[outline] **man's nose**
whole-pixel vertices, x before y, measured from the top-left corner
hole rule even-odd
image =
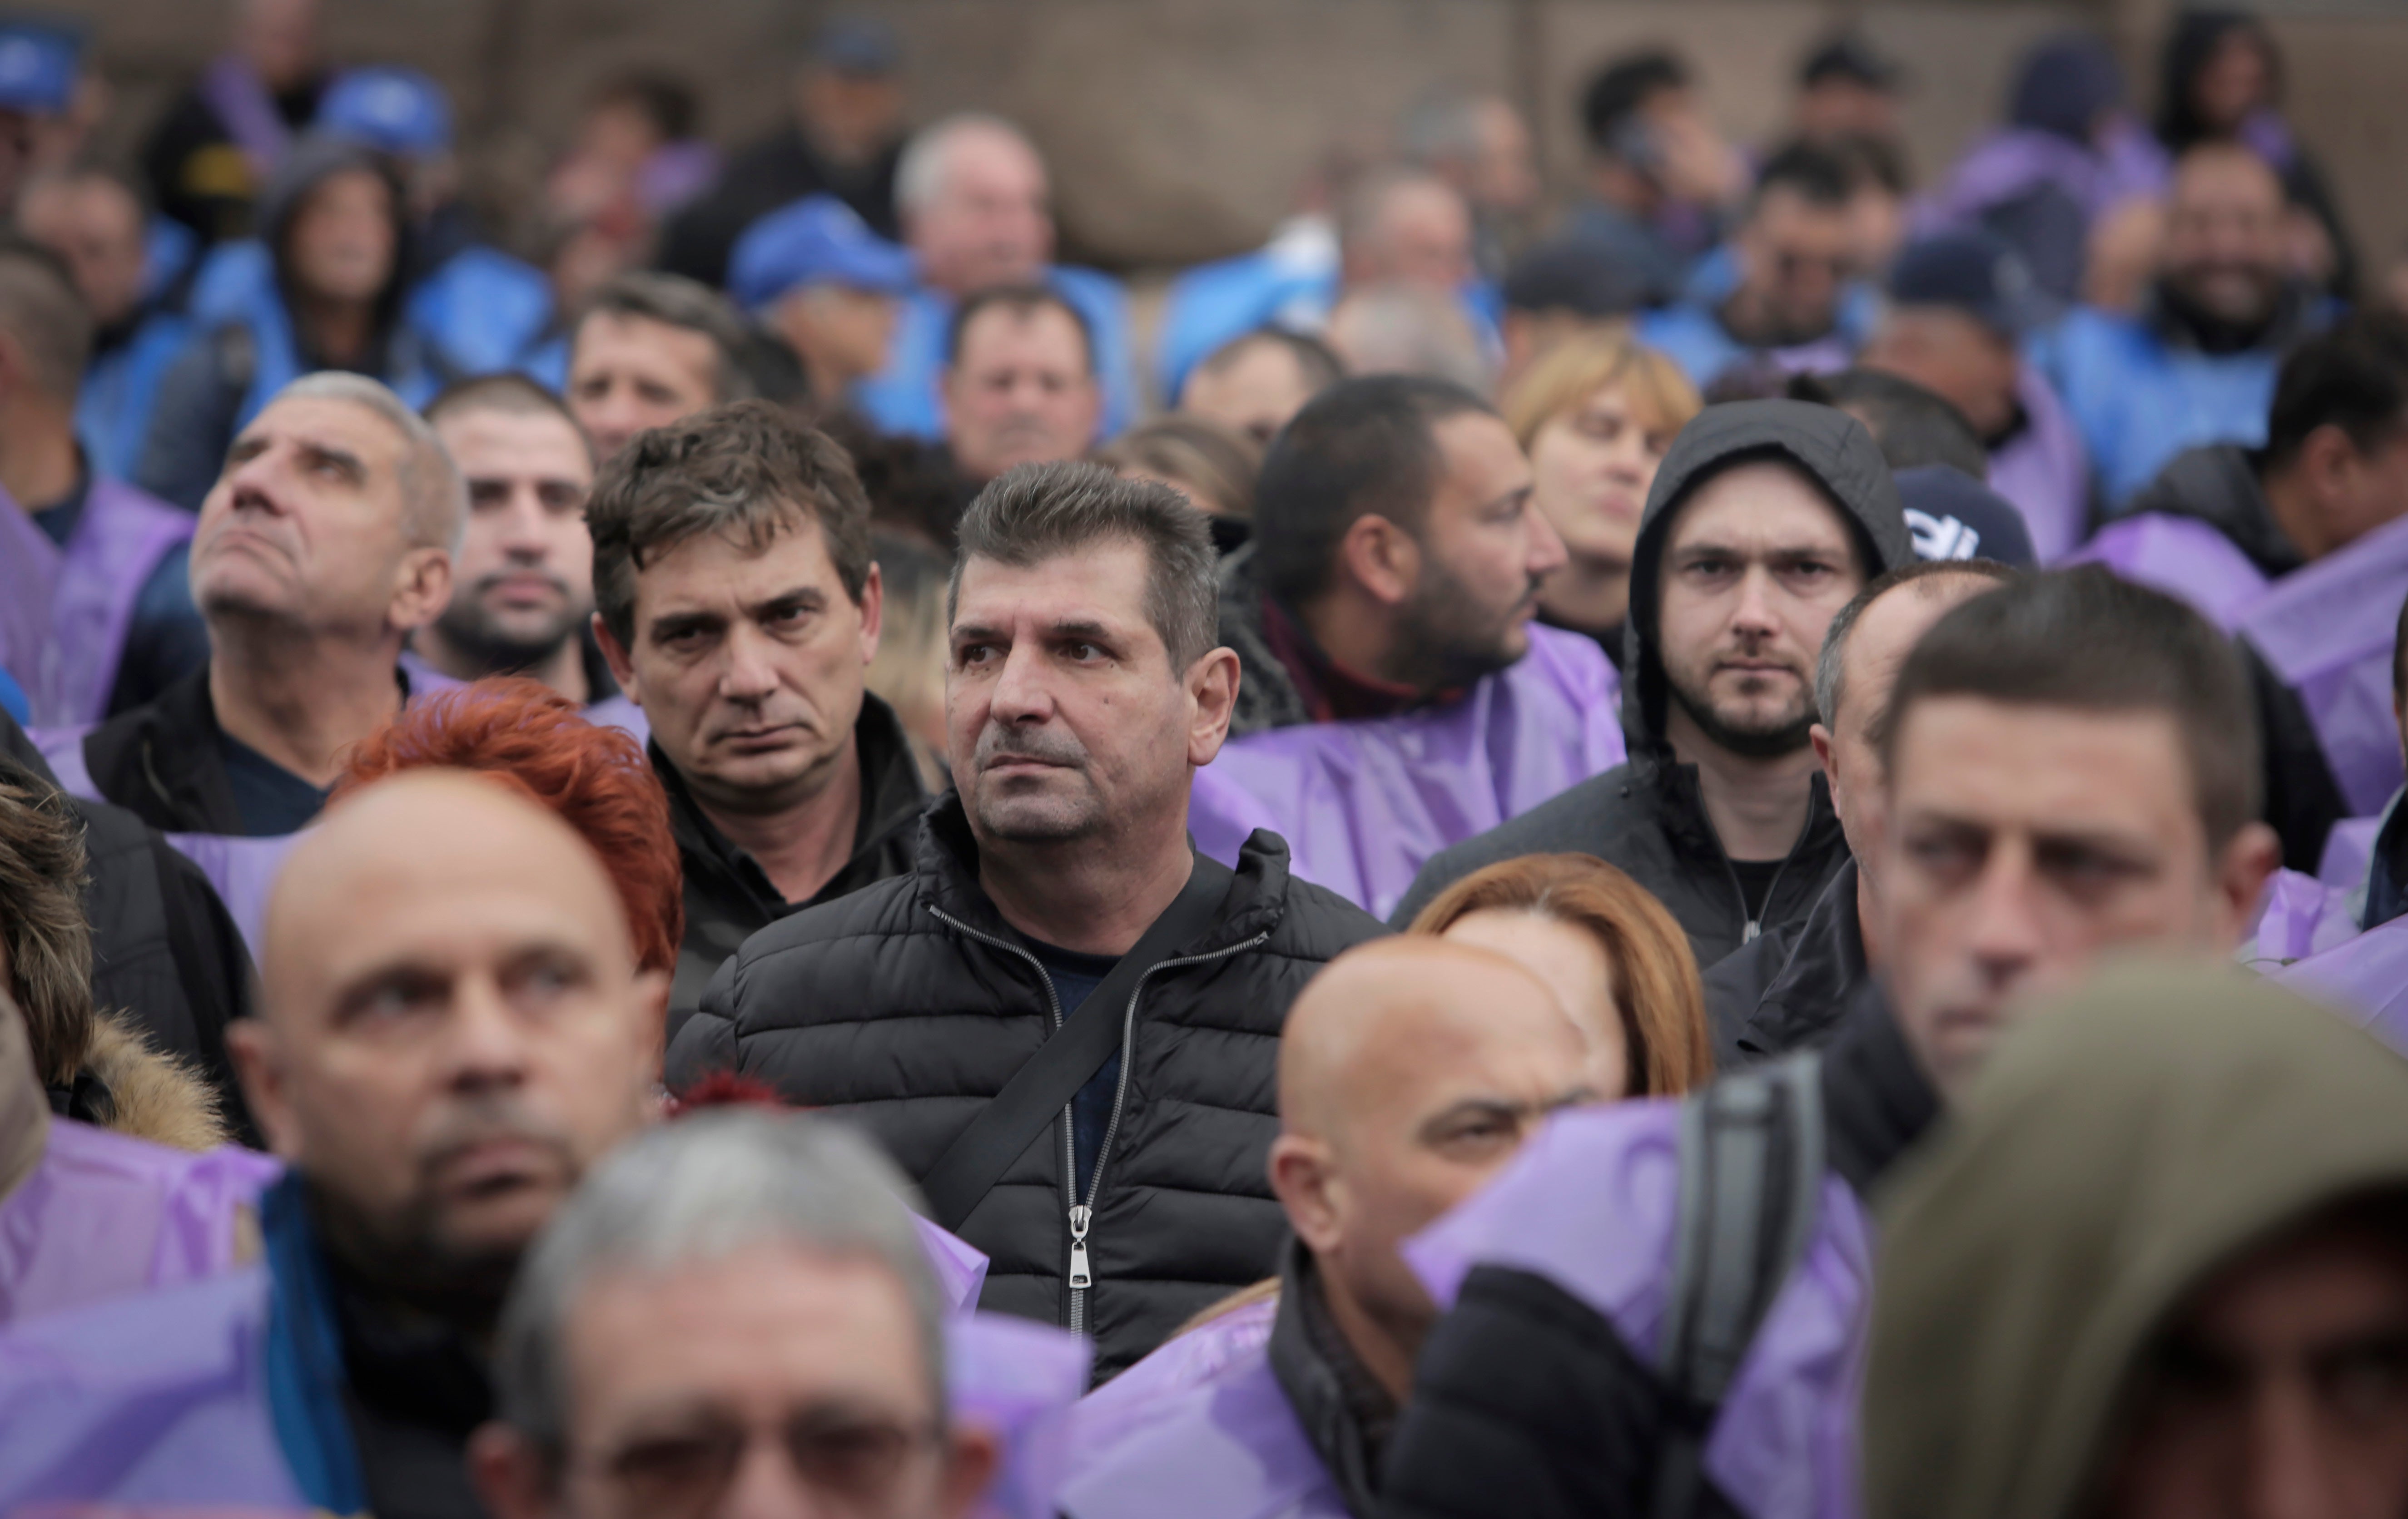
[[[549,540],[545,534],[545,514],[540,501],[532,486],[522,485],[513,488],[503,510],[500,527],[502,547],[514,557],[539,560],[548,557]]]
[[[1041,721],[1052,714],[1054,704],[1039,653],[1024,644],[1015,647],[1009,653],[992,689],[989,700],[990,714],[995,721],[1010,723]]]
[[[2261,1389],[2252,1401],[2245,1454],[2247,1470],[2243,1482],[2243,1512],[2248,1519],[2335,1519],[2355,1507],[2341,1500],[2327,1465],[2329,1456],[2318,1435],[2315,1395],[2293,1383]]]
[[[723,664],[718,683],[720,695],[730,701],[757,704],[777,690],[780,679],[772,650],[772,640],[747,621],[738,621],[723,645]]]
[[[1971,910],[1969,953],[1987,982],[2000,987],[2015,984],[2044,966],[2047,942],[2037,900],[2038,879],[2028,849],[2016,841],[2002,841],[1993,848],[1985,863]]]
[[[478,1089],[517,1085],[524,1079],[526,1068],[525,1031],[499,985],[490,974],[466,977],[454,993],[451,1047],[452,1084],[457,1088]]]
[[[1756,636],[1768,636],[1780,631],[1782,621],[1774,604],[1772,575],[1764,566],[1749,566],[1742,575],[1738,588],[1738,599],[1732,613],[1732,625],[1739,631]]]
[[[1525,517],[1530,525],[1528,554],[1526,569],[1534,580],[1551,573],[1568,562],[1568,550],[1561,537],[1544,512],[1532,504],[1525,508]]]

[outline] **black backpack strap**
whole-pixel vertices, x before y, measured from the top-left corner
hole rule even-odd
[[[1197,853],[1188,881],[1175,899],[1080,1006],[1011,1078],[943,1154],[920,1183],[932,1218],[947,1229],[956,1230],[1013,1162],[1039,1137],[1120,1045],[1127,1010],[1145,973],[1211,929],[1235,877],[1231,869]]]
[[[1804,1053],[1719,1079],[1682,1103],[1674,1259],[1658,1363],[1675,1414],[1661,1450],[1653,1501],[1655,1519],[1686,1519],[1704,1511],[1703,1453],[1723,1399],[1768,1311],[1813,1238],[1825,1164],[1824,1122],[1817,1054]]]

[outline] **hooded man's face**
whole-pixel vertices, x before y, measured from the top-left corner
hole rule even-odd
[[[1813,670],[1828,624],[1863,585],[1867,577],[1854,537],[1839,511],[1797,467],[1769,461],[1727,467],[1696,487],[1670,524],[1662,558],[1657,641],[1678,725],[1683,716],[1702,741],[1738,756],[1770,759],[1805,747],[1813,720]]]

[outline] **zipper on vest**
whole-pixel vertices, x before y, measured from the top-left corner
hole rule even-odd
[[[1074,1205],[1068,1209],[1068,1219],[1072,1239],[1067,1284],[1074,1291],[1082,1291],[1093,1284],[1088,1252],[1085,1242],[1092,1217],[1091,1208],[1083,1205]]]

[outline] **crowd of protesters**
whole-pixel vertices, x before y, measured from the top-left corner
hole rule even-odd
[[[1784,140],[1741,146],[1717,131],[1688,61],[1656,50],[1599,61],[1582,96],[1583,193],[1548,218],[1523,115],[1476,92],[1429,95],[1379,139],[1334,147],[1260,250],[1180,272],[1144,322],[1114,277],[1057,263],[1047,164],[1014,122],[969,113],[910,128],[908,59],[882,21],[831,21],[798,65],[790,123],[723,157],[682,86],[640,73],[596,91],[507,251],[464,195],[448,98],[418,72],[329,61],[313,0],[241,0],[229,43],[122,166],[85,152],[102,87],[71,30],[0,19],[0,1511],[520,1519],[846,1513],[908,1519],[2408,1513],[2408,337],[2283,107],[2273,34],[2242,11],[2181,13],[2148,121],[2098,39],[2052,36],[2018,62],[1999,126],[1918,188],[1900,65],[1852,28],[1804,58]]]

